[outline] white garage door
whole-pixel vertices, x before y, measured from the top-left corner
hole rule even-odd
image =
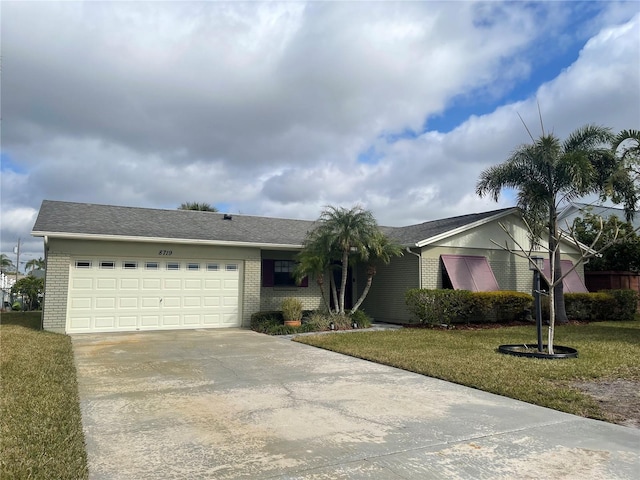
[[[68,298],[67,333],[178,329],[237,327],[241,325],[239,306],[239,285],[241,261],[216,261],[170,260],[121,258],[73,258],[71,262]]]

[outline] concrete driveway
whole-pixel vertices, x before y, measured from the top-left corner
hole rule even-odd
[[[233,329],[82,335],[73,338],[91,479],[269,479],[336,479],[521,478],[591,479],[637,478],[640,471],[640,430],[589,420],[415,374],[245,330]]]

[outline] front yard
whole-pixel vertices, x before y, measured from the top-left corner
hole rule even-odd
[[[88,476],[74,364],[70,337],[38,330],[41,312],[13,313],[2,313],[0,332],[0,373],[1,377],[0,406],[0,478],[82,479]]]
[[[394,331],[305,336],[297,337],[296,341],[464,385],[577,415],[640,427],[640,321],[626,322],[596,322],[588,324],[559,326],[556,331],[556,344],[578,348],[578,359],[546,360],[515,357],[496,353],[498,345],[528,342],[535,344],[536,334],[533,326],[470,330],[441,330],[413,328]]]
[[[640,321],[628,322],[608,322],[561,326],[557,330],[557,344],[579,349],[579,358],[567,360],[542,360],[512,357],[496,353],[497,345],[535,341],[535,327],[509,327],[479,330],[453,330],[405,329],[397,331],[341,333],[297,337],[296,341],[348,354],[574,414],[640,427]],[[0,395],[0,478],[88,478],[87,465],[70,337],[37,330],[40,312],[3,314],[0,329],[1,390]],[[593,395],[614,392],[614,408],[596,400]]]

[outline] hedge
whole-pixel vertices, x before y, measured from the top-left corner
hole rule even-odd
[[[569,320],[588,321],[606,320],[611,321],[630,321],[634,320],[638,302],[638,293],[632,290],[604,290],[594,293],[568,293],[564,295],[565,299],[565,309]],[[543,305],[543,317],[548,318],[549,310],[548,299],[545,298]]]
[[[465,290],[449,290],[412,289],[407,291],[405,299],[409,311],[420,323],[428,324],[482,323],[505,322],[519,320],[530,319],[533,300],[531,295],[519,292],[504,291],[492,292],[472,292]]]

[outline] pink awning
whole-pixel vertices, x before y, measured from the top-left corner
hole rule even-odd
[[[563,287],[564,293],[588,293],[588,290],[576,270],[574,270],[563,279]],[[573,263],[569,260],[561,260],[561,268],[563,274],[569,271],[573,267]],[[550,278],[550,263],[549,259],[544,259],[543,273]]]
[[[450,255],[441,255],[444,266],[454,289],[476,291],[495,291],[499,290],[498,284],[486,257],[482,256]]]

